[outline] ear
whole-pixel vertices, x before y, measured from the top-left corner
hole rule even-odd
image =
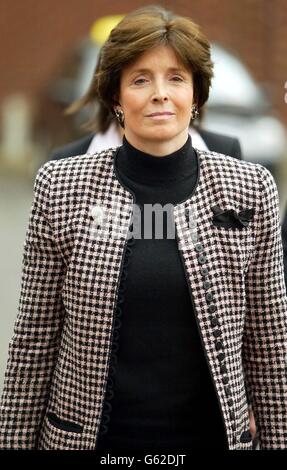
[[[116,92],[113,96],[113,101],[115,106],[121,106],[119,92]]]

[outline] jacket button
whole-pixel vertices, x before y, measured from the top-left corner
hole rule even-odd
[[[127,246],[129,247],[134,245],[135,243],[135,239],[132,235],[127,242]]]
[[[223,345],[221,341],[217,341],[215,344],[216,351],[217,350],[219,350],[223,348]]]
[[[203,276],[206,276],[208,273],[208,268],[206,267],[203,268],[202,267],[200,271]]]
[[[208,309],[209,312],[212,313],[216,311],[216,306],[217,305],[213,304],[209,306]]]
[[[217,339],[220,335],[221,337],[221,331],[218,329],[213,331],[213,334]]]
[[[226,374],[227,373],[227,369],[225,364],[222,364],[220,367],[220,371],[222,374]]]
[[[228,376],[224,376],[222,380],[224,385],[228,384],[229,380]]]
[[[225,354],[226,353],[222,352],[218,354],[218,358],[221,363],[225,358]]]
[[[219,324],[218,319],[216,317],[212,317],[210,321],[211,325],[214,327],[218,326]]]
[[[108,430],[108,428],[106,424],[101,423],[101,428],[100,426],[99,434],[102,435],[106,434]]]
[[[195,220],[188,220],[189,228],[191,229],[195,229],[197,228],[197,224]]]
[[[227,403],[229,407],[232,407],[234,403],[233,399],[231,398],[229,399],[228,399]]]
[[[194,231],[191,235],[191,238],[193,242],[197,242],[198,240],[198,234],[195,232]]]
[[[202,255],[199,256],[198,260],[200,264],[202,264],[206,262],[206,256],[202,254]]]
[[[203,286],[205,290],[206,288],[206,290],[210,288],[211,286],[211,282],[207,280],[205,282],[204,280]]]
[[[206,294],[206,300],[209,302],[213,300],[213,294],[210,292]]]
[[[198,243],[195,245],[195,248],[198,253],[199,252],[203,251],[203,247],[202,244]]]

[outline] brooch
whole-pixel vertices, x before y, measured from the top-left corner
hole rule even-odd
[[[248,208],[242,210],[237,213],[234,209],[230,209],[224,210],[219,207],[221,206],[213,206],[211,208],[214,214],[212,220],[213,224],[217,226],[221,226],[223,227],[230,228],[234,227],[239,228],[247,227],[249,223],[252,219],[256,210],[253,208],[248,209]]]

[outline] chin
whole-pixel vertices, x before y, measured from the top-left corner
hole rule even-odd
[[[145,138],[151,140],[172,140],[172,139],[177,137],[178,133],[179,132],[169,130],[167,129],[162,128],[160,129],[156,129],[155,131],[147,132],[144,137]]]

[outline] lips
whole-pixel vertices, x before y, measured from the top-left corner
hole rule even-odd
[[[172,115],[175,113],[169,112],[158,112],[150,114],[149,113],[148,117],[156,116],[167,115]]]

